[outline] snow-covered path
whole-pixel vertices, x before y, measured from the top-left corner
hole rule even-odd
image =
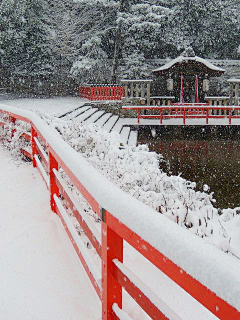
[[[58,217],[50,211],[49,200],[49,194],[37,170],[28,164],[16,162],[12,159],[9,152],[0,145],[0,276],[0,301],[1,319],[16,320],[27,319],[42,320],[90,319],[101,319],[101,307],[100,302],[78,258],[75,254]]]

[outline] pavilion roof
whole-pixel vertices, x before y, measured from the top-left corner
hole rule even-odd
[[[200,57],[196,56],[180,56],[162,66],[158,68],[153,70],[152,72],[157,75],[172,74],[176,73],[181,74],[188,74],[207,75],[213,77],[217,76],[221,76],[225,71],[225,70],[214,65],[210,62]]]

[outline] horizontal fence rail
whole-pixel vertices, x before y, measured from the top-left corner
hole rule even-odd
[[[108,85],[102,86],[98,85],[100,86],[81,86],[79,89],[81,99],[82,98],[86,98],[92,101],[93,100],[121,100],[124,95],[124,87],[122,86],[114,86]]]
[[[239,272],[236,272],[236,278],[231,272],[239,269],[239,264],[235,265],[229,256],[210,245],[206,244],[206,251],[197,248],[203,240],[191,235],[192,241],[186,245],[182,241],[187,232],[174,223],[123,192],[106,180],[66,143],[36,115],[30,112],[21,112],[17,109],[0,106],[0,116],[4,114],[4,120],[0,120],[1,128],[7,127],[11,122],[12,138],[14,134],[14,124],[20,120],[28,123],[31,128],[31,132],[23,132],[20,138],[31,143],[31,150],[22,153],[27,157],[32,160],[33,166],[37,167],[45,182],[50,194],[50,203],[52,211],[58,215],[75,250],[102,304],[102,319],[129,319],[122,307],[122,290],[124,289],[152,319],[181,319],[178,315],[149,288],[147,284],[140,280],[123,262],[124,240],[128,243],[153,265],[164,273],[206,308],[220,319],[240,319],[240,299],[240,291],[235,287],[240,284]],[[79,223],[102,262],[102,271],[96,266],[85,245],[82,241],[68,214],[69,209]],[[101,231],[95,227],[73,192],[74,187],[88,203],[101,221]],[[205,278],[214,277],[213,286],[210,282],[208,287],[197,280],[203,274]],[[193,276],[184,269],[181,264],[187,266],[186,259],[190,265],[189,270],[198,269],[198,265],[204,266]],[[205,264],[205,254],[212,250],[217,257]],[[224,282],[226,277],[237,285],[227,289]],[[179,250],[179,263],[172,261],[169,257],[173,251],[176,256]],[[165,246],[158,248],[162,243],[166,244],[171,241],[171,250],[163,253]],[[173,231],[166,237],[163,232],[169,227]],[[229,296],[234,298],[233,303],[227,302]],[[142,223],[130,223],[133,218]],[[191,268],[191,260],[193,264],[197,259],[195,268]],[[225,297],[223,292],[224,287],[228,291]],[[223,254],[225,260],[223,265],[221,265]],[[226,275],[225,270],[229,270],[230,275]],[[182,258],[183,248],[186,256]],[[218,290],[218,285],[220,294],[213,292]],[[87,173],[91,171],[91,176]]]
[[[122,109],[127,110],[136,110],[138,123],[140,123],[140,119],[160,119],[160,124],[162,124],[164,119],[183,119],[183,124],[186,124],[186,119],[205,119],[207,125],[209,123],[209,119],[228,119],[228,123],[232,125],[232,119],[240,119],[240,107],[232,106],[211,106],[204,104],[186,104],[182,105],[176,104],[177,105],[165,106],[130,106],[128,105],[122,106]],[[154,114],[147,112],[154,111]]]

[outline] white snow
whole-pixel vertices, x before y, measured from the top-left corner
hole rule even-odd
[[[158,163],[154,154],[148,152],[142,146],[139,154],[129,148],[118,148],[119,141],[116,135],[112,137],[115,144],[115,149],[111,149],[111,144],[106,135],[99,129],[91,126],[82,130],[93,143],[89,147],[96,145],[98,149],[94,149],[87,161],[64,141],[60,137],[54,129],[57,124],[67,138],[71,136],[71,126],[60,122],[53,118],[46,117],[49,126],[35,114],[18,110],[23,116],[29,116],[51,146],[53,146],[57,153],[86,188],[101,205],[153,246],[178,265],[218,295],[240,310],[240,287],[239,260],[223,252],[228,251],[238,255],[239,231],[239,215],[231,209],[226,209],[220,222],[224,224],[224,228],[230,233],[234,230],[234,239],[229,246],[229,235],[216,237],[216,244],[222,251],[211,244],[212,239],[209,234],[209,244],[205,241],[174,223],[162,214],[155,211],[122,191],[104,177],[89,163],[90,159],[96,159],[97,153],[105,152],[102,140],[108,146],[109,165],[111,161],[121,168],[123,178],[128,186],[131,182],[131,173],[137,168],[135,175],[142,171],[146,187],[148,177],[145,170],[150,170],[150,178],[155,176],[154,169]],[[181,190],[181,197],[187,197],[185,201],[192,201],[196,197],[200,197],[206,207],[203,211],[200,207],[190,212],[188,216],[194,223],[195,213],[203,218],[211,212],[215,218],[215,210],[209,201],[209,196],[205,193],[196,193],[192,188],[188,188],[184,179],[173,176],[169,179],[163,175],[162,193],[167,191],[166,200],[170,202],[174,200],[179,202],[177,190]],[[124,170],[131,163],[129,158],[134,159],[134,164],[127,174]],[[8,111],[16,112],[16,109],[1,105],[2,108]],[[179,208],[179,217],[184,216],[183,208]],[[153,192],[146,190],[146,195],[155,196]],[[218,220],[214,218],[211,222],[216,226]],[[78,143],[77,138],[73,137],[73,145]],[[171,211],[163,213],[171,218]],[[145,168],[140,166],[140,162],[145,164]],[[221,230],[220,225],[215,231]],[[205,316],[201,318],[208,319]]]
[[[102,291],[101,284],[101,274],[94,263],[92,261],[87,248],[86,247],[82,242],[73,224],[66,211],[58,197],[54,194],[54,199],[59,210],[73,238],[87,265],[96,282],[100,288],[100,291]]]
[[[73,252],[72,248],[59,219],[50,209],[49,202],[49,194],[39,173],[28,164],[14,161],[8,152],[0,145],[0,217],[0,293],[1,319],[16,320],[51,320],[55,319],[62,320],[70,319],[75,320],[84,320],[100,319],[101,307],[99,300],[77,256]]]
[[[119,269],[120,269],[123,274],[127,276],[127,277],[137,288],[141,290],[144,295],[155,305],[158,309],[162,311],[165,316],[169,319],[176,320],[181,320],[181,318],[174,312],[170,309],[168,305],[161,300],[148,286],[148,285],[143,282],[129,269],[123,264],[116,259],[112,260]]]
[[[225,72],[225,70],[214,65],[210,62],[202,58],[197,56],[193,57],[188,57],[180,56],[174,59],[162,66],[156,69],[155,69],[151,71],[156,72],[166,70],[170,68],[175,64],[178,63],[182,63],[186,61],[192,60],[193,61],[199,62],[203,64],[210,69],[217,71],[224,72]]]
[[[89,101],[86,99],[75,97],[58,97],[54,98],[47,98],[45,99],[41,98],[41,99],[36,98],[28,99],[29,98],[22,99],[17,99],[0,101],[5,105],[6,105],[26,110],[33,111],[39,114],[43,113],[45,114],[49,114],[57,116],[59,116],[70,111],[71,111]]]
[[[232,78],[227,80],[229,83],[240,83],[240,79],[235,78]]]

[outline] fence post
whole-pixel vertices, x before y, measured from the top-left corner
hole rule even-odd
[[[32,124],[31,125],[31,134],[32,150],[32,155],[33,167],[37,167],[37,164],[35,159],[35,155],[37,155],[37,147],[36,142],[34,138],[37,137],[37,133]]]
[[[113,259],[117,259],[121,262],[123,262],[123,239],[115,233],[112,229],[108,227],[107,222],[107,216],[108,212],[101,208],[102,224],[102,319],[107,320],[114,319],[114,313],[112,309],[113,303],[117,303],[120,309],[122,306],[122,287],[114,277],[113,274]]]
[[[58,163],[48,148],[49,164],[49,184],[50,198],[50,202],[51,208],[53,212],[57,213],[56,202],[55,204],[54,195],[55,193],[58,198],[59,196],[59,189],[56,182],[56,178],[54,173],[53,170],[54,169],[58,170]]]
[[[16,121],[16,120],[17,119],[12,116],[10,116],[10,123],[12,123],[14,125]],[[14,134],[16,131],[16,130],[14,127],[11,131],[11,140],[13,138]]]
[[[97,89],[95,85],[93,89],[94,90],[93,95],[93,99],[96,100],[97,100]]]
[[[94,88],[92,87],[90,87],[90,99],[91,101],[94,100]]]
[[[233,109],[232,107],[229,111],[229,124],[231,124],[232,117]]]

